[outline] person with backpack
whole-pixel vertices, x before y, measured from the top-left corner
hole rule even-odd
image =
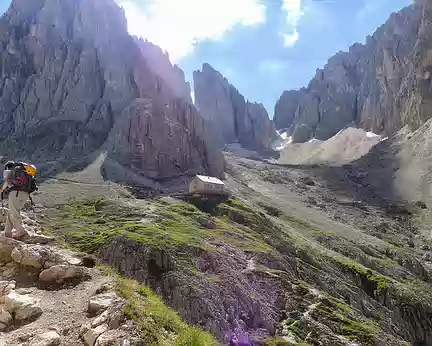
[[[3,178],[4,180],[2,188],[0,190],[2,197],[8,195],[8,210],[5,227],[5,237],[13,237],[12,230],[15,229],[15,238],[21,238],[28,234],[22,224],[21,211],[27,200],[31,200],[30,193],[31,193],[37,190],[36,183],[34,178],[37,173],[36,167],[25,163],[10,161],[6,163],[3,174]]]

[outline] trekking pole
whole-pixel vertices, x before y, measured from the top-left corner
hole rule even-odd
[[[2,213],[3,217],[5,215],[4,204],[4,194],[2,190],[1,195],[1,199]]]

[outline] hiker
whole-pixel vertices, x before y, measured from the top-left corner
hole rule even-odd
[[[1,189],[2,199],[5,194],[8,195],[8,209],[5,227],[5,237],[13,237],[12,230],[15,229],[15,238],[20,238],[28,234],[22,224],[21,211],[27,200],[31,200],[30,193],[36,191],[37,189],[34,177],[36,175],[37,171],[35,166],[22,163],[17,163],[10,161],[6,163],[3,174],[4,183]]]

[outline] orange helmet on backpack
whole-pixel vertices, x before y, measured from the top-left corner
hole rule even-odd
[[[37,174],[37,170],[35,166],[34,165],[30,165],[26,164],[23,166],[25,167],[25,171],[30,175],[33,177],[35,177]]]

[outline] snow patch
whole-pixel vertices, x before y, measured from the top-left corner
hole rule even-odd
[[[337,134],[332,137],[337,137],[339,135],[343,132],[345,131],[345,129],[341,129],[338,133],[335,133]]]
[[[370,138],[379,137],[380,135],[374,133],[370,131],[369,130],[366,134],[367,137]]]
[[[288,137],[286,132],[283,133],[279,135],[283,138],[283,142],[278,144],[278,145],[274,147],[274,150],[279,151],[283,150],[284,149],[290,144],[292,143],[292,136],[290,136]]]
[[[276,131],[279,136],[284,140],[287,139],[288,136],[287,131],[282,132],[278,131]]]

